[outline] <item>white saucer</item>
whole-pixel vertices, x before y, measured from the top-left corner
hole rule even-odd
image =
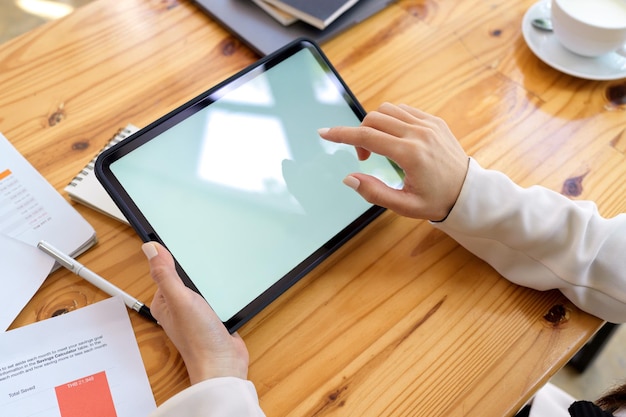
[[[530,7],[524,16],[522,23],[522,30],[524,38],[528,46],[537,57],[550,66],[564,73],[581,78],[593,80],[613,80],[626,78],[626,58],[616,53],[610,53],[594,58],[584,57],[573,53],[566,49],[558,42],[553,33],[539,30],[532,26],[531,21],[536,18],[545,18],[550,16],[550,0],[542,0]]]

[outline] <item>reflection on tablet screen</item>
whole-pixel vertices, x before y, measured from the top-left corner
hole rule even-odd
[[[400,185],[399,175],[385,158],[374,156],[360,163],[353,148],[321,140],[317,134],[317,128],[341,125],[358,125],[360,121],[333,75],[309,49],[302,49],[290,58],[232,88],[219,92],[219,97],[195,113],[111,164],[110,169],[198,289],[224,322],[229,319],[365,212],[372,206],[341,182],[350,172],[365,171],[394,186]]]

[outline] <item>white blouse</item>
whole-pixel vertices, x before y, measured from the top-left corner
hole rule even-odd
[[[462,190],[454,207],[446,219],[432,225],[448,234],[473,253],[486,261],[505,277],[514,283],[539,290],[558,289],[580,308],[605,320],[617,323],[626,322],[626,257],[623,253],[626,248],[626,215],[622,214],[610,219],[601,218],[594,203],[586,201],[573,201],[555,192],[539,186],[521,188],[500,172],[483,169],[475,160],[470,159],[469,168]],[[196,384],[173,397],[158,408],[150,417],[182,416],[191,417],[263,416],[253,383],[235,378],[217,378]],[[531,417],[552,417],[569,416],[567,408],[575,399],[549,383],[536,394],[531,409]]]
[[[558,289],[578,307],[607,321],[618,323],[626,323],[626,213],[610,219],[601,218],[595,204],[589,201],[573,201],[555,192],[539,186],[522,189],[502,173],[481,168],[475,160],[470,159],[469,170],[457,203],[445,221],[433,225],[449,235],[470,251],[486,261],[506,278],[517,284],[539,290]]]
[[[169,399],[151,413],[149,417],[258,417],[265,416],[260,407],[258,397],[254,385],[249,381],[234,377],[220,377],[206,380],[193,385]]]

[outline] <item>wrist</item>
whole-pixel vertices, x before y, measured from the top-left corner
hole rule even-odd
[[[450,202],[442,212],[441,215],[436,217],[438,220],[429,219],[429,221],[433,223],[440,223],[445,221],[448,217],[456,205],[466,180],[469,169],[470,161],[471,157],[467,157],[465,165],[461,175],[461,172],[459,172],[459,179],[458,184],[450,184],[449,189],[454,191],[448,200]]]
[[[215,358],[207,360],[191,360],[183,358],[186,367],[188,371],[189,378],[192,385],[201,382],[205,380],[222,377],[234,377],[247,380],[248,364],[239,359],[235,358]]]

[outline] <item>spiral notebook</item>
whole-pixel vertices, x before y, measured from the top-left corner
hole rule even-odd
[[[114,135],[94,158],[80,171],[64,189],[72,200],[82,204],[127,224],[128,222],[122,213],[99,182],[94,173],[94,168],[95,162],[100,153],[128,137],[140,129],[132,124],[128,124],[127,126],[121,129]]]

